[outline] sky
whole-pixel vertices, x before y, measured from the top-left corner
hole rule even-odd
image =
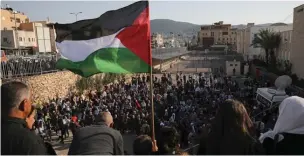
[[[150,3],[150,19],[169,19],[177,21],[187,22],[197,24],[211,24],[215,22],[222,21],[233,25],[240,24],[254,23],[258,24],[279,22],[292,23],[293,17],[293,8],[302,4],[304,2],[296,1],[152,1]],[[29,17],[31,21],[38,21],[45,20],[49,17],[52,22],[65,23],[70,23],[75,21],[75,16],[70,14],[73,12],[83,12],[78,15],[78,20],[94,18],[98,17],[103,13],[109,10],[114,10],[133,3],[135,1],[1,1],[1,6],[3,7],[7,4],[14,9],[25,13]]]

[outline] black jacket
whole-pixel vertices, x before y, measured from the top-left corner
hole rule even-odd
[[[25,120],[20,119],[16,118],[8,118],[6,119],[2,119],[1,128],[1,155],[47,155],[52,154],[47,152],[47,148],[45,147],[44,143],[41,138],[34,133],[34,132],[27,128],[27,124],[26,124]]]
[[[122,136],[119,131],[113,129],[109,127],[102,123],[97,124],[81,128],[76,132],[75,136],[73,136],[73,140],[69,149],[68,155],[122,155],[124,154],[123,145],[123,140]]]
[[[263,146],[266,152],[266,154],[279,155],[304,155],[304,134],[298,134],[282,133],[282,134],[284,137],[285,138],[281,141],[277,142],[270,138],[265,138],[263,142]]]

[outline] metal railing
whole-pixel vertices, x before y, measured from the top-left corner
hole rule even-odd
[[[56,64],[56,57],[54,56],[50,56],[46,57],[12,57],[6,62],[1,62],[1,79],[9,79],[19,77],[37,75],[54,72],[58,71],[55,66]]]

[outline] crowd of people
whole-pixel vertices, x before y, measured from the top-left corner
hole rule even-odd
[[[17,58],[13,58],[9,59],[6,61],[1,61],[1,78],[17,77],[24,76],[28,76],[40,74],[46,72],[48,72],[54,70],[58,70],[55,68],[56,62],[56,58],[53,56],[49,57],[41,58],[23,58],[21,57]]]
[[[246,79],[243,85],[229,77],[222,77],[202,74],[186,74],[178,73],[152,77],[153,84],[154,124],[155,135],[151,136],[153,127],[151,123],[152,116],[151,112],[152,106],[150,99],[149,76],[143,75],[134,76],[130,83],[125,80],[105,86],[103,90],[91,91],[87,94],[81,94],[74,93],[64,98],[55,98],[45,103],[43,107],[34,109],[31,104],[29,91],[27,86],[19,82],[12,82],[1,86],[2,108],[2,135],[7,144],[2,144],[2,154],[50,154],[54,153],[50,145],[42,146],[41,141],[52,141],[53,133],[57,134],[61,142],[64,143],[65,138],[69,137],[69,129],[73,135],[73,140],[69,150],[69,155],[94,154],[105,154],[110,155],[131,154],[123,149],[123,143],[122,135],[126,133],[136,134],[133,152],[138,155],[155,154],[168,155],[208,154],[304,154],[302,147],[304,140],[304,99],[296,96],[285,99],[280,106],[271,108],[266,104],[260,103],[255,100],[255,92],[258,87],[270,86],[269,84],[251,79]],[[35,130],[39,136],[39,147],[35,147],[37,143],[31,131],[17,130],[17,123],[21,123],[29,129]],[[197,153],[182,150],[200,144]],[[14,150],[14,146],[23,146],[21,151]],[[22,137],[21,141],[13,140]],[[30,140],[34,142],[26,144]],[[24,135],[31,133],[28,137]]]

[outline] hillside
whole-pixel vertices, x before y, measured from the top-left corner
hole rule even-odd
[[[168,19],[153,19],[155,20],[151,20],[151,29],[152,33],[156,33],[170,34],[170,32],[173,32],[175,34],[182,34],[191,36],[196,34],[200,29],[200,26],[204,25],[208,25],[206,24],[199,25],[185,22],[176,21]],[[247,26],[243,24],[238,24],[240,25],[232,25],[233,28],[244,28]],[[256,26],[269,26],[273,23],[267,23],[265,24],[259,24]]]
[[[151,30],[152,32],[156,32],[161,33],[168,34],[171,32],[175,33],[179,33],[184,34],[184,33],[188,34],[191,33],[195,33],[195,35],[198,30],[199,32],[200,26],[201,25],[191,24],[193,23],[181,22],[175,21],[167,19],[153,19],[155,20],[151,20]]]

